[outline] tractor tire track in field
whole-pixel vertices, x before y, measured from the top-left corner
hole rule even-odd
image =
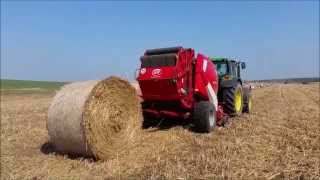
[[[73,158],[63,155],[40,152],[48,140],[46,128],[46,116],[48,107],[52,99],[52,95],[27,94],[7,95],[1,97],[1,179],[131,179],[261,179],[303,178],[308,179],[320,179],[320,117],[319,96],[320,90],[318,84],[299,85],[291,84],[286,85],[276,84],[269,87],[253,90],[253,111],[250,115],[246,114],[232,119],[228,127],[217,127],[212,134],[202,134],[196,133],[179,125],[159,130],[142,130],[136,145],[127,155],[103,162],[82,158]]]
[[[283,162],[283,172],[289,172],[289,175],[297,173],[304,174],[308,170],[312,170],[314,176],[319,176],[319,159],[320,155],[319,148],[320,141],[319,137],[316,133],[319,129],[319,105],[309,100],[304,93],[301,93],[301,87],[289,85],[279,85],[280,95],[280,106],[278,106],[281,114],[277,114],[278,118],[274,117],[270,119],[277,120],[277,122],[272,122],[279,125],[277,127],[280,134],[280,136],[277,140],[276,147],[278,147],[277,151],[281,151],[282,156],[278,159],[278,163]],[[304,147],[309,147],[317,151],[308,150]]]

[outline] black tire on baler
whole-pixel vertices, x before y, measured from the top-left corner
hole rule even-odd
[[[143,114],[143,117],[142,128],[145,129],[152,127],[156,127],[159,123],[159,119],[157,117],[153,117],[149,115]]]
[[[216,111],[214,105],[208,101],[201,101],[197,103],[196,103],[193,116],[194,123],[196,127],[196,130],[200,132],[210,133],[214,128],[216,125]]]
[[[236,86],[225,88],[223,90],[223,98],[224,104],[223,106],[224,110],[228,115],[233,116],[238,116],[242,113],[243,105],[243,94],[242,87],[240,83],[239,82]],[[241,99],[242,97],[241,103],[241,107],[239,111],[237,113],[236,106],[236,93],[237,91],[241,91]]]

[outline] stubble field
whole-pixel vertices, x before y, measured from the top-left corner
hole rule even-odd
[[[252,114],[234,118],[228,126],[216,128],[212,134],[200,134],[178,125],[159,130],[140,130],[139,141],[129,154],[106,161],[96,161],[88,159],[57,154],[50,147],[48,134],[46,128],[47,111],[54,94],[49,92],[33,93],[1,93],[1,179],[258,179],[291,179],[295,178],[314,179],[320,179],[320,83],[313,83],[308,85],[290,84],[277,84],[264,88],[254,90],[253,110]]]

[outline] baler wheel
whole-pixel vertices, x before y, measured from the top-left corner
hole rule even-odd
[[[224,97],[224,104],[223,106],[226,113],[231,116],[238,116],[242,113],[243,105],[243,92],[241,84],[238,83],[236,86],[228,88],[225,88],[223,93]]]
[[[145,129],[153,127],[155,127],[159,124],[160,120],[156,117],[152,117],[148,115],[143,115],[143,117],[142,128]]]
[[[216,119],[217,119],[216,115],[216,111],[214,105],[208,101],[201,101],[197,103],[196,103],[193,116],[194,123],[196,127],[196,129],[200,132],[204,132],[209,133],[213,130],[216,125]]]

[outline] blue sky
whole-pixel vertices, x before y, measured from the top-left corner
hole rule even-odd
[[[211,2],[207,1],[197,2],[193,1],[157,2],[138,1],[132,2],[91,1],[12,1],[1,1],[1,78],[20,79],[69,81],[95,79],[100,79],[109,75],[116,75],[133,80],[134,73],[139,65],[139,58],[147,48],[167,47],[180,45],[193,48],[198,52],[209,56],[230,57],[245,61],[248,65],[245,74],[245,79],[258,79],[319,76],[319,1],[283,1],[279,2],[253,1],[232,2],[222,1]]]

